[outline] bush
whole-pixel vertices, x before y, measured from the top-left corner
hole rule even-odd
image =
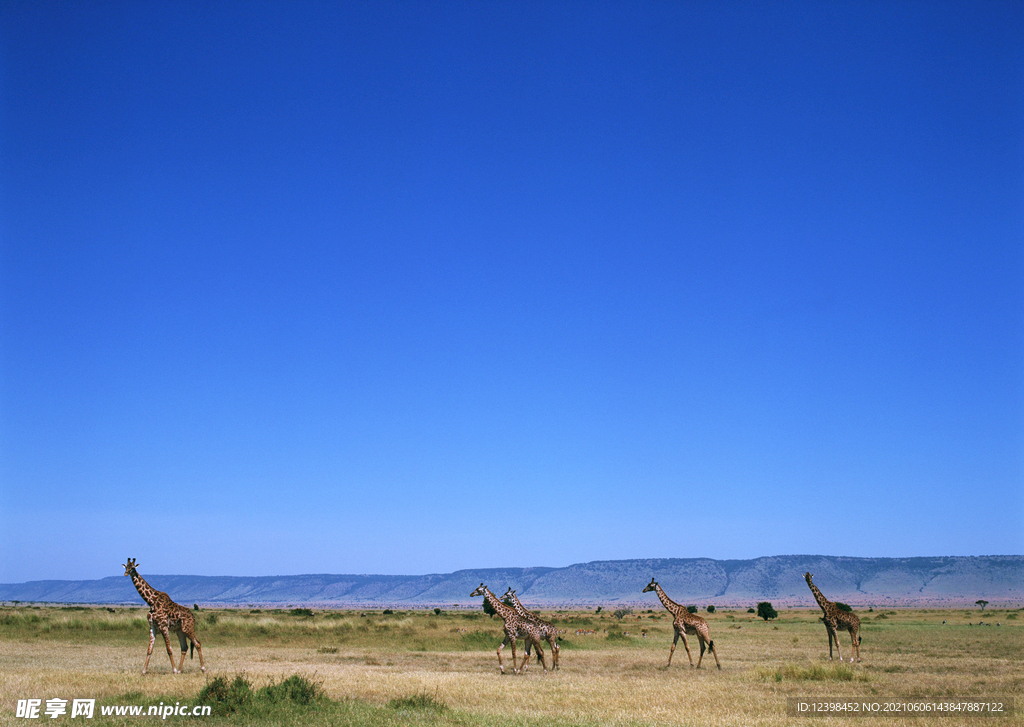
[[[230,684],[225,677],[216,677],[208,682],[199,693],[197,700],[199,704],[212,706],[212,714],[223,716],[252,709],[262,711],[267,705],[287,703],[308,706],[323,698],[324,694],[320,684],[300,675],[292,675],[280,683],[274,683],[255,691],[245,675],[237,675]]]
[[[624,608],[620,608],[613,612],[613,616],[621,620],[626,616],[633,613],[633,609]]]
[[[244,708],[251,702],[253,694],[250,683],[243,675],[238,675],[230,684],[225,677],[219,676],[209,681],[200,692],[197,699],[198,703],[202,705],[211,705],[213,713],[220,715],[231,714]]]
[[[306,617],[311,618],[314,616],[314,612],[310,609],[306,608],[294,608],[290,610],[291,615],[299,617]]]
[[[756,613],[755,609],[753,608],[748,608],[747,613]]]
[[[259,696],[272,703],[287,702],[304,705],[312,704],[323,696],[323,691],[321,685],[305,677],[296,674],[289,677],[279,684],[272,683],[257,692]]]
[[[707,605],[706,610],[709,614],[713,614],[716,610],[714,605]]]
[[[698,607],[695,605],[688,605],[687,608],[686,606],[687,610],[690,614],[696,614],[698,611]]]
[[[853,611],[852,607],[844,603],[836,601],[835,605],[840,611],[849,612]]]
[[[777,618],[778,614],[770,602],[759,602],[757,606],[757,615],[767,622],[768,620]]]

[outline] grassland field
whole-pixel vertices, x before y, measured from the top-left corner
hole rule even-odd
[[[185,660],[184,674],[173,674],[159,633],[147,676],[141,673],[149,636],[145,607],[0,606],[0,725],[57,724],[129,725],[163,722],[196,725],[710,725],[723,727],[797,725],[1022,725],[1024,611],[904,610],[860,611],[863,660],[856,664],[829,662],[826,632],[816,609],[782,611],[769,623],[741,610],[699,614],[707,620],[723,666],[719,672],[709,656],[700,670],[691,669],[681,642],[666,670],[673,630],[671,616],[659,605],[618,618],[605,611],[545,611],[540,614],[562,629],[560,670],[545,674],[534,659],[525,674],[500,676],[495,651],[503,636],[501,620],[475,610],[336,611],[295,609],[204,609],[195,613],[208,673],[200,672],[198,656]],[[1018,710],[1004,715],[947,714],[806,717],[787,714],[787,697],[815,702],[1013,699]],[[237,705],[214,702],[210,717],[101,716],[101,705],[194,705],[216,683],[247,686],[262,696]],[[31,720],[15,716],[18,699],[95,698],[97,707],[92,720],[69,715]],[[317,689],[311,704],[273,698],[273,689],[295,675]],[[688,640],[695,662],[700,648],[692,635]],[[843,634],[843,656],[850,658],[849,635]]]

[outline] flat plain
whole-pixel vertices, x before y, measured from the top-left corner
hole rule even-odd
[[[844,714],[828,717],[787,714],[788,698],[814,703],[899,704],[914,701],[954,703],[1001,700],[1022,710],[1024,612],[1016,610],[860,610],[863,660],[856,664],[829,662],[826,633],[816,609],[787,610],[768,623],[743,610],[700,612],[709,624],[723,666],[719,672],[708,655],[701,670],[691,668],[681,642],[666,669],[672,636],[671,617],[659,604],[619,617],[607,611],[545,611],[540,614],[563,629],[559,671],[546,673],[534,659],[524,674],[500,675],[495,651],[503,636],[500,621],[476,610],[382,612],[252,608],[201,610],[195,614],[208,672],[200,672],[198,656],[185,660],[184,674],[173,674],[159,633],[147,675],[140,674],[149,638],[146,608],[14,605],[0,608],[0,725],[79,722],[69,714],[28,720],[15,716],[18,700],[96,699],[93,725],[115,725],[165,721],[194,724],[467,725],[716,725],[721,727],[803,725],[1022,724],[1020,712],[984,715],[968,712]],[[211,717],[101,716],[102,705],[195,705],[211,682],[244,682],[255,690],[282,683],[295,674],[317,686],[317,699],[309,705],[254,700],[233,712],[216,703]],[[843,634],[843,656],[850,658],[849,634]],[[695,636],[688,639],[695,662],[699,651]],[[506,672],[512,655],[506,647]]]

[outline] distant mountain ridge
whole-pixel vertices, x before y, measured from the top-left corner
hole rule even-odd
[[[977,599],[987,599],[993,607],[1020,607],[1024,602],[1024,556],[958,556],[899,558],[864,558],[812,555],[788,555],[736,560],[670,558],[588,562],[565,567],[502,568],[463,570],[452,573],[411,576],[391,575],[336,575],[324,574],[247,577],[142,574],[152,586],[169,593],[178,603],[216,605],[368,607],[448,607],[480,604],[468,594],[483,581],[499,593],[512,586],[524,603],[546,608],[601,605],[652,606],[657,602],[640,591],[654,576],[674,599],[688,604],[746,608],[764,599],[784,607],[816,606],[802,575],[809,571],[827,597],[857,606],[972,606]],[[142,603],[130,580],[119,574],[98,580],[78,581],[34,581],[18,584],[0,584],[0,601],[127,604]]]

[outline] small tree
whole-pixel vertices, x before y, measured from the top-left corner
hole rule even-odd
[[[845,612],[852,612],[853,608],[844,603],[836,601],[835,604],[838,609]]]
[[[713,614],[716,610],[714,605],[707,605],[706,610],[709,614]]]
[[[689,613],[693,614],[697,613],[698,609],[696,605],[688,605],[686,608]]]
[[[768,620],[777,618],[778,614],[770,602],[759,602],[757,606],[757,615],[767,622]]]
[[[439,615],[442,613],[442,609],[438,607],[434,607],[433,611],[435,615]]]
[[[974,603],[977,603],[975,604],[980,606],[982,611],[983,611],[986,605],[988,605],[989,601],[982,599],[980,599]]]
[[[632,609],[626,608],[620,608],[613,612],[613,616],[621,620],[626,616],[633,613]]]

